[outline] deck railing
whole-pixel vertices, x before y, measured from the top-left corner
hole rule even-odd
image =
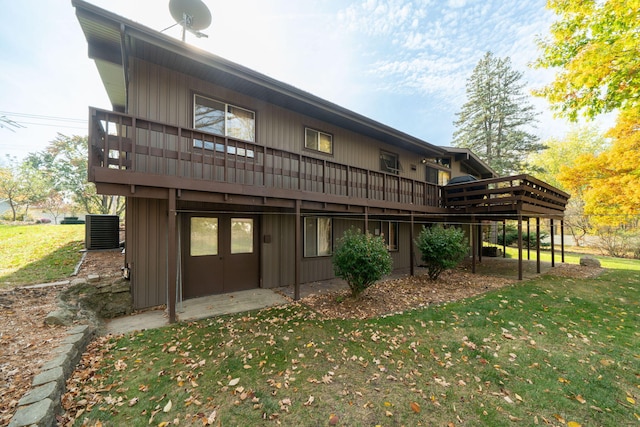
[[[183,127],[177,126],[120,113],[92,108],[90,112],[90,122],[89,179],[95,181],[95,168],[107,168],[121,171],[181,178],[199,181],[209,181],[305,192],[321,193],[355,199],[363,199],[432,207],[440,207],[440,186],[378,171],[369,170],[303,154],[290,152]]]
[[[528,175],[524,174],[514,176],[486,179],[458,184],[452,184],[443,187],[443,207],[455,209],[463,209],[471,213],[478,213],[502,210],[525,210],[524,208],[560,213],[564,211],[569,198],[568,194],[546,183]]]

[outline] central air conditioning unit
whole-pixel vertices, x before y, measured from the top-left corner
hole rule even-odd
[[[87,250],[110,249],[116,249],[120,247],[119,240],[119,215],[86,215],[85,219],[86,223],[85,234],[85,245]]]

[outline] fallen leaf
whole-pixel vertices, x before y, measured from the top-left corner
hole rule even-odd
[[[630,397],[627,397],[626,400],[631,404],[635,405],[636,402],[634,398]]]
[[[554,418],[556,418],[556,420],[563,424],[567,423],[566,422],[566,421],[562,416],[558,414],[553,414]]]
[[[215,421],[217,416],[217,412],[218,411],[214,410],[213,411],[209,416],[207,419],[207,425],[212,425]]]
[[[582,404],[585,404],[586,402],[586,401],[581,395],[577,395],[575,398],[576,400]]]
[[[419,404],[415,402],[411,402],[410,405],[411,410],[415,413],[419,413],[421,412],[421,408]]]
[[[170,399],[164,407],[162,411],[166,413],[170,411],[172,407],[172,402]]]
[[[139,399],[138,397],[133,397],[135,398],[130,399],[128,403],[128,404],[130,407],[133,406],[138,403]]]
[[[310,395],[308,399],[303,405],[305,406],[309,406],[313,403],[315,399],[314,396]]]
[[[329,421],[329,425],[337,425],[337,424],[339,421],[339,417],[335,414],[330,414]]]
[[[230,386],[234,386],[238,384],[240,380],[240,378],[235,378],[231,380],[230,380],[228,384]]]
[[[583,426],[579,423],[574,421],[571,421],[567,423],[567,426],[570,427],[579,427]]]

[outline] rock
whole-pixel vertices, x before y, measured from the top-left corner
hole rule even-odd
[[[579,262],[581,266],[590,267],[601,268],[601,264],[599,260],[595,258],[591,257],[581,257]]]
[[[101,318],[112,318],[130,314],[132,311],[132,297],[130,287],[130,282],[121,278],[117,278],[109,281],[103,280],[97,283],[89,281],[85,283],[80,283],[65,290],[61,296],[62,301],[75,305],[82,310],[89,310],[93,312]]]
[[[52,325],[57,325],[68,326],[72,325],[75,315],[72,311],[66,308],[61,307],[47,315],[44,321],[45,324]]]

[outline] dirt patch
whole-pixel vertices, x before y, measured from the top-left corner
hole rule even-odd
[[[17,403],[30,388],[33,379],[43,364],[51,359],[51,353],[65,336],[67,327],[45,325],[44,320],[47,314],[56,309],[58,294],[66,286],[53,286],[33,289],[16,288],[0,292],[0,425],[7,425],[17,408]],[[118,251],[106,251],[102,252],[88,252],[77,276],[85,278],[91,274],[98,274],[103,277],[119,276],[124,256]]]
[[[300,300],[304,304],[308,306],[325,318],[351,318],[364,319],[407,310],[466,298],[512,284],[515,280],[468,273],[458,270],[445,272],[435,281],[430,280],[427,275],[400,278],[381,282],[369,288],[355,301],[350,295],[350,291],[346,290],[317,295],[312,295]]]

